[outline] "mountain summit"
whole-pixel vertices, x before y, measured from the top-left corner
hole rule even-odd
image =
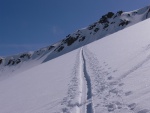
[[[109,12],[101,17],[98,21],[86,27],[66,36],[66,38],[52,45],[33,52],[28,52],[21,54],[9,56],[4,58],[0,57],[0,113],[150,113],[150,81],[149,71],[150,63],[150,40],[149,36],[150,16],[150,6],[129,12],[118,11],[116,14]]]

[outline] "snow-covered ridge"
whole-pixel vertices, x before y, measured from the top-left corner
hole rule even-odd
[[[0,57],[0,75],[1,75],[6,71],[8,71],[8,66],[11,71],[15,71],[15,67],[19,68],[23,67],[24,69],[24,66],[21,66],[26,64],[26,66],[30,61],[31,66],[28,67],[30,67],[50,60],[59,56],[75,49],[99,39],[123,29],[132,25],[142,21],[150,17],[150,6],[147,6],[147,7],[129,12],[118,11],[116,14],[112,12],[109,12],[105,15],[104,15],[96,22],[83,29],[78,30],[75,32],[65,37],[64,39],[57,43],[44,48],[38,50],[33,52],[28,52],[21,54],[9,56],[4,58]]]

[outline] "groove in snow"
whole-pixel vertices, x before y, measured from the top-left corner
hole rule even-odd
[[[90,77],[87,72],[86,65],[86,61],[84,57],[83,50],[84,49],[81,49],[83,62],[83,72],[84,76],[87,86],[87,100],[93,99],[92,98],[92,92],[91,81]],[[87,113],[93,113],[93,110],[92,103],[89,103],[87,106]]]

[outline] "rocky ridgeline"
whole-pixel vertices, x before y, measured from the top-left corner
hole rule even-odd
[[[0,57],[0,66],[13,66],[29,60],[31,60],[39,58],[49,53],[52,54],[56,53],[55,54],[59,53],[59,55],[61,55],[60,53],[64,54],[63,51],[65,49],[69,48],[70,46],[74,48],[72,49],[80,47],[86,44],[96,40],[104,37],[110,34],[114,33],[118,31],[134,24],[141,21],[146,19],[150,17],[150,6],[144,8],[130,12],[128,12],[118,11],[116,14],[112,12],[109,12],[101,17],[98,21],[90,25],[86,28],[79,30],[76,31],[76,32],[65,37],[66,38],[57,43],[53,45],[40,49],[37,51],[26,53],[21,54],[7,57],[4,58]],[[140,16],[144,17],[142,19],[142,20],[137,21],[133,21]],[[70,49],[68,52],[71,51]],[[90,42],[87,41],[90,40]]]
[[[51,51],[54,47],[55,46],[50,46],[46,47],[47,48],[36,50],[38,51],[24,53],[16,55],[10,56],[9,56],[5,58],[0,57],[0,65],[7,66],[14,66],[21,63],[29,60],[33,60],[38,58],[42,56],[40,55],[43,55]]]
[[[143,20],[149,18],[150,8],[150,7],[145,7],[145,8],[131,12],[127,13],[129,12],[118,11],[116,14],[112,12],[109,12],[101,17],[98,21],[90,25],[85,29],[78,30],[78,31],[72,34],[69,34],[62,42],[55,50],[55,51],[59,52],[63,50],[66,46],[70,46],[76,42],[78,42],[80,43],[86,39],[90,37],[92,34],[94,39],[94,35],[99,34],[99,35],[98,39],[102,38],[107,35],[110,34],[111,34],[134,24],[138,22],[134,22],[134,19],[143,14]],[[141,10],[144,10],[142,14],[140,14]],[[145,19],[144,17],[145,15]]]

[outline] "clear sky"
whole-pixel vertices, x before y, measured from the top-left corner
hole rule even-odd
[[[138,9],[145,6],[150,5],[150,0],[0,0],[0,56],[7,56],[9,55],[27,51],[34,50],[50,45],[64,38],[69,34],[79,29],[87,26],[92,23],[96,21],[104,14],[110,11],[115,12],[119,10],[128,11]]]

